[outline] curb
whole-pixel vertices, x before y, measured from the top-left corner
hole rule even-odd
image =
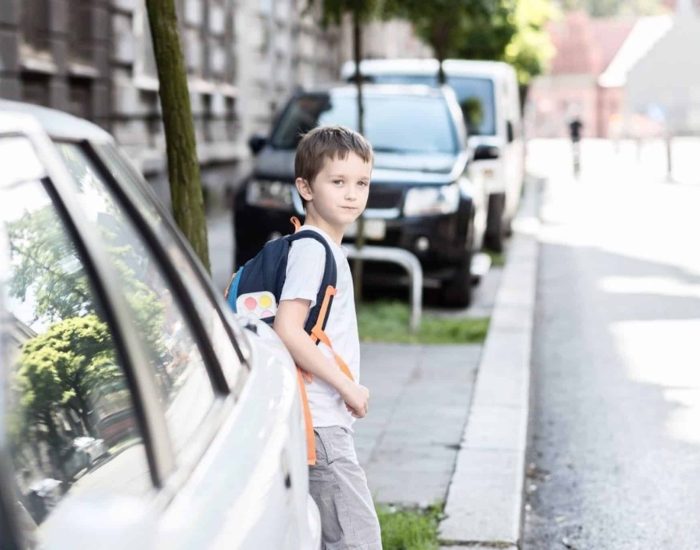
[[[513,222],[514,232],[477,374],[472,403],[449,489],[445,510],[446,517],[439,526],[439,543],[444,546],[467,546],[471,548],[519,548],[521,536],[530,388],[530,366],[538,255],[539,251],[537,211],[539,193],[536,182],[528,187],[519,216]]]

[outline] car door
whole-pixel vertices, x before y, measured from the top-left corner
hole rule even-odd
[[[128,516],[128,510],[145,512],[144,502],[154,502],[163,476],[173,468],[166,432],[153,385],[143,369],[132,369],[138,361],[138,346],[129,347],[131,335],[121,329],[127,318],[124,310],[114,306],[104,288],[110,276],[89,252],[79,233],[80,217],[74,202],[60,198],[56,182],[66,176],[48,177],[59,162],[46,135],[36,123],[26,117],[0,115],[0,153],[5,168],[0,176],[0,233],[3,237],[2,289],[4,295],[1,423],[4,482],[1,487],[7,524],[13,526],[0,536],[13,536],[7,547],[32,547],[41,543],[50,548],[105,547],[115,548],[141,544],[139,538],[146,534],[137,528],[122,530],[105,518]],[[77,437],[99,437],[107,444],[104,459],[92,465],[76,464],[72,444]],[[145,518],[122,522],[134,528],[144,522]],[[60,517],[60,509],[84,512]]]
[[[89,505],[96,522],[69,527],[71,519],[85,514],[84,492],[73,488],[94,477],[73,464],[70,478],[53,482],[57,501],[51,505],[64,514],[48,514],[52,520],[26,532],[30,538],[36,533],[51,541],[50,547],[129,547],[128,533],[140,533],[140,537],[162,547],[200,548],[239,541],[238,547],[259,547],[259,541],[281,548],[289,540],[302,547],[314,538],[310,536],[305,471],[301,446],[300,421],[285,372],[263,346],[251,355],[242,335],[214,300],[190,254],[163,220],[147,196],[135,201],[139,193],[116,180],[118,154],[109,163],[111,144],[62,139],[51,144],[36,128],[24,134],[25,143],[42,153],[38,164],[52,173],[35,177],[46,195],[40,215],[55,209],[53,224],[36,221],[33,240],[39,250],[51,249],[41,228],[51,227],[49,242],[70,242],[77,250],[70,258],[49,256],[53,275],[24,283],[34,285],[22,295],[42,297],[41,288],[57,289],[68,274],[71,278],[68,287],[81,289],[80,293],[53,292],[60,299],[50,312],[72,304],[67,313],[103,312],[102,321],[114,341],[109,361],[111,369],[121,372],[118,394],[131,399],[132,419],[120,407],[88,429],[89,418],[76,421],[75,433],[82,436],[91,429],[106,442],[109,456],[122,457],[119,434],[139,430],[149,475],[148,496],[126,506],[140,517],[109,536],[116,527],[106,510],[120,500],[109,484],[119,487],[126,482],[108,464],[120,464],[114,457],[96,469],[103,484],[88,483],[101,505]],[[240,481],[258,480],[257,515],[246,521],[230,521],[232,510],[245,510],[253,484]],[[247,360],[257,357],[262,363],[258,377],[247,384]],[[84,304],[88,288],[93,288],[95,307]],[[124,358],[119,371],[113,357]],[[278,485],[270,485],[270,476],[279,478]],[[26,342],[17,347],[24,352]]]

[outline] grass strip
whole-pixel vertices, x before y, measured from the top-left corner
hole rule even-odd
[[[381,505],[376,507],[382,533],[382,544],[384,550],[435,550],[439,549],[438,536],[438,526],[443,510],[443,504],[437,504],[424,509],[402,509]]]
[[[504,254],[491,251],[487,249],[486,253],[491,257],[492,267],[504,267],[505,265],[506,258]]]
[[[380,301],[378,302],[362,303],[358,309],[358,323],[361,340],[367,342],[441,344],[467,344],[482,343],[486,336],[489,324],[489,318],[446,318],[423,313],[419,330],[414,334],[409,331],[410,308],[406,303],[395,301]]]

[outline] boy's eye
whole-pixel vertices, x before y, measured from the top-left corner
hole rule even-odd
[[[337,180],[333,180],[333,183],[337,185],[341,185],[343,184],[343,180],[339,179],[335,179]]]
[[[362,180],[357,183],[361,186],[369,186],[370,183],[371,182]]]

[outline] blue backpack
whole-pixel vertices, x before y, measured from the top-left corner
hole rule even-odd
[[[313,336],[315,327],[319,327],[322,331],[325,327],[335,291],[337,279],[337,267],[332,250],[324,238],[314,230],[299,230],[294,233],[268,242],[256,256],[246,262],[234,275],[225,294],[227,300],[233,311],[242,315],[252,316],[272,325],[274,321],[278,304],[286,278],[286,271],[289,252],[292,243],[301,239],[313,239],[322,244],[325,251],[325,264],[323,277],[317,296],[315,305],[311,308],[304,330]],[[314,338],[317,342],[323,338]]]
[[[337,268],[333,252],[324,238],[313,230],[300,230],[300,222],[294,217],[292,221],[296,230],[294,234],[288,235],[266,243],[263,248],[256,256],[249,260],[234,274],[225,294],[226,299],[234,312],[259,318],[272,326],[285,281],[287,262],[291,244],[300,239],[311,238],[321,243],[325,251],[325,263],[324,272],[315,305],[311,308],[304,328],[316,344],[322,342],[330,348],[338,366],[348,379],[353,380],[353,376],[344,360],[333,351],[332,343],[324,331],[333,298],[336,292]],[[305,387],[305,383],[312,379],[310,374],[297,367],[297,375],[305,427],[308,464],[313,466],[316,462],[316,450],[312,419]]]

